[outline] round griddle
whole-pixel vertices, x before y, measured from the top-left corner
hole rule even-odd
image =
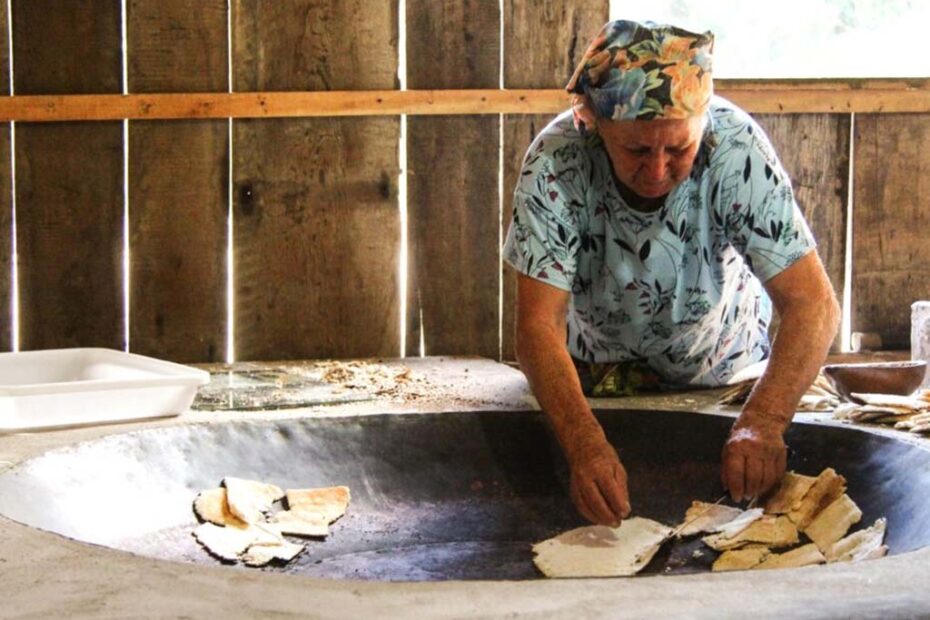
[[[535,412],[462,412],[458,413],[315,417],[296,420],[186,425],[116,435],[47,453],[0,474],[0,514],[25,524],[80,540],[161,559],[219,565],[190,535],[197,523],[190,505],[199,491],[218,486],[224,476],[251,478],[290,488],[348,485],[353,497],[347,514],[333,525],[326,540],[309,540],[307,550],[293,562],[261,569],[335,579],[417,580],[542,578],[532,563],[531,544],[585,523],[569,502],[567,468],[542,414]],[[886,516],[889,554],[903,553],[930,544],[930,450],[865,430],[796,422],[786,436],[792,450],[788,468],[811,476],[830,466],[848,479],[848,492],[864,513],[856,530]],[[676,525],[693,499],[715,501],[722,493],[719,477],[719,453],[733,419],[721,416],[681,412],[597,410],[596,414],[627,468],[634,514]],[[678,574],[708,570],[716,555],[696,538],[667,544],[643,573]]]

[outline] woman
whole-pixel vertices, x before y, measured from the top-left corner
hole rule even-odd
[[[818,372],[838,326],[839,308],[807,225],[795,201],[789,179],[762,130],[745,112],[713,94],[711,59],[714,36],[650,23],[615,21],[605,25],[589,47],[566,89],[573,94],[572,110],[556,118],[530,145],[514,197],[514,216],[504,249],[505,260],[518,271],[517,357],[543,410],[549,416],[572,470],[572,499],[585,518],[600,524],[616,524],[630,512],[625,470],[587,404],[584,394],[628,393],[642,386],[719,386],[740,369],[767,358],[769,362],[723,447],[721,479],[735,501],[765,493],[784,474],[786,454],[783,438],[800,398]],[[771,347],[767,334],[772,302],[782,318],[779,333]]]

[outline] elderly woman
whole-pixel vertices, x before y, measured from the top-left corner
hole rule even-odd
[[[784,437],[802,394],[814,379],[838,327],[839,309],[810,232],[794,198],[789,179],[762,130],[749,115],[713,93],[711,74],[712,33],[696,34],[675,27],[616,20],[605,25],[590,46],[566,89],[574,94],[572,109],[551,122],[529,147],[514,198],[514,214],[504,250],[505,260],[518,271],[516,356],[543,410],[547,413],[571,468],[571,497],[581,514],[594,523],[617,524],[631,512],[625,470],[589,407],[585,394],[626,394],[643,387],[721,386],[737,371],[762,360],[770,361],[723,445],[721,479],[735,501],[760,495],[781,478],[787,464]],[[773,303],[781,318],[779,333],[770,347],[768,333]]]

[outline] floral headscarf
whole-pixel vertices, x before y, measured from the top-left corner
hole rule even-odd
[[[712,51],[714,38],[712,33],[697,34],[673,26],[617,20],[607,23],[591,43],[566,87],[573,94],[572,105],[576,126],[594,127],[596,117],[614,120],[641,119],[683,119],[703,114],[713,93],[712,74]]]

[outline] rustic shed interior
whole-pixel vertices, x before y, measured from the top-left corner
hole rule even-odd
[[[350,0],[136,0],[59,3],[52,0],[13,0],[0,8],[0,84],[7,85],[0,124],[0,349],[109,346],[182,362],[415,355],[475,355],[512,360],[513,274],[501,265],[500,248],[510,215],[509,198],[526,145],[567,99],[557,93],[592,35],[608,16],[608,0],[556,1],[484,0],[462,3],[407,0],[401,15],[397,2]],[[836,291],[850,309],[849,330],[880,333],[886,349],[908,348],[910,302],[930,297],[930,246],[921,238],[930,223],[927,182],[930,157],[922,147],[930,138],[930,85],[923,79],[860,82],[718,82],[718,91],[754,113],[772,139],[791,178]],[[284,93],[332,93],[320,103],[278,110]],[[179,94],[173,113],[160,113],[158,94]],[[401,19],[406,24],[403,83],[399,76]],[[503,89],[529,92],[505,103],[492,103]],[[485,93],[457,100],[444,91],[460,89]]]

